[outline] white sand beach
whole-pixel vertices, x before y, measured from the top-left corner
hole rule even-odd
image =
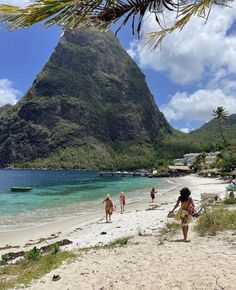
[[[0,246],[1,248],[7,245],[20,248],[30,248],[24,245],[34,243],[41,239],[54,238],[48,240],[48,244],[58,240],[69,239],[74,243],[69,247],[71,248],[92,246],[96,244],[103,244],[123,236],[135,235],[139,232],[145,232],[149,234],[164,226],[167,220],[167,213],[172,209],[179,194],[180,187],[188,186],[191,190],[193,199],[198,203],[200,200],[200,194],[204,192],[209,193],[213,193],[221,195],[225,195],[225,185],[222,181],[218,179],[202,178],[195,175],[191,175],[182,177],[170,179],[176,183],[176,188],[162,195],[157,195],[154,205],[159,203],[160,207],[156,210],[146,211],[150,204],[149,194],[146,201],[127,205],[124,214],[120,214],[119,207],[112,217],[112,223],[105,224],[105,217],[102,202],[98,205],[101,209],[100,214],[89,215],[78,222],[78,217],[63,220],[59,222],[51,223],[31,228],[27,228],[13,231],[0,232]],[[101,232],[106,232],[106,235],[100,235]],[[127,195],[127,200],[129,203],[129,198]]]
[[[32,246],[25,246],[28,242],[33,243],[38,239],[56,236],[56,238],[46,240],[37,247],[64,239],[69,239],[73,243],[63,248],[69,250],[74,250],[85,247],[105,244],[122,237],[132,237],[126,246],[112,250],[104,249],[96,250],[92,249],[77,261],[69,264],[65,263],[59,268],[36,281],[27,289],[149,289],[235,289],[236,281],[236,241],[234,233],[229,232],[212,237],[200,238],[190,229],[190,243],[183,243],[181,231],[176,236],[168,237],[164,240],[159,235],[160,228],[164,227],[168,220],[167,215],[174,205],[181,187],[188,186],[196,203],[200,203],[200,194],[204,192],[217,194],[223,197],[225,193],[225,184],[220,179],[201,178],[193,175],[174,179],[178,186],[163,196],[157,196],[156,203],[161,205],[154,210],[146,210],[150,208],[148,197],[146,204],[133,204],[127,206],[124,214],[120,214],[118,208],[112,217],[112,223],[105,223],[102,211],[100,217],[95,217],[78,225],[73,218],[57,224],[51,224],[34,229],[4,233],[3,240],[1,236],[1,245],[17,245],[22,249],[32,248]],[[62,278],[56,282],[52,281],[52,275],[59,274]],[[16,251],[20,249],[10,249]]]

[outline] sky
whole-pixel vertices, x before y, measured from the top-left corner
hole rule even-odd
[[[223,106],[229,113],[236,113],[236,5],[233,1],[230,8],[221,6],[212,8],[207,24],[201,17],[196,17],[181,31],[177,31],[166,37],[159,48],[154,51],[143,45],[144,37],[147,32],[159,30],[152,13],[144,20],[141,37],[133,36],[131,32],[131,26],[126,26],[117,34],[121,44],[138,65],[145,75],[148,86],[158,106],[172,126],[184,132],[188,132],[198,128],[213,117],[211,112],[219,106]],[[61,29],[57,27],[45,28],[40,24],[29,28],[12,31],[0,28],[0,107],[7,103],[14,104],[25,94],[38,74],[46,63],[58,42],[61,34]],[[0,3],[22,5],[28,4],[31,0],[0,0]],[[162,16],[166,26],[173,21],[173,17],[164,11]]]

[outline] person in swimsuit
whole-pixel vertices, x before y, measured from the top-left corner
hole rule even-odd
[[[125,195],[124,192],[120,192],[120,197],[119,198],[120,202],[120,206],[121,212],[122,214],[124,211],[124,207],[126,203]]]
[[[153,202],[155,198],[155,193],[157,193],[157,192],[154,187],[153,187],[150,192],[150,194],[152,201]]]
[[[170,213],[173,213],[176,208],[181,204],[181,220],[182,230],[185,242],[187,242],[190,240],[187,240],[187,236],[189,228],[189,224],[192,218],[192,213],[193,215],[195,206],[193,200],[190,196],[191,194],[190,190],[186,187],[185,187],[180,190],[180,196],[179,196],[177,201],[176,204],[173,209]]]
[[[107,221],[111,222],[111,217],[113,210],[113,203],[111,199],[109,194],[108,193],[103,201],[104,205],[105,203],[105,210],[106,222],[109,222]]]

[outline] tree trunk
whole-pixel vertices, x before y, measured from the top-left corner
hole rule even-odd
[[[224,136],[223,133],[221,125],[221,120],[219,117],[219,126],[221,135],[224,143],[225,147],[227,147],[227,144]]]

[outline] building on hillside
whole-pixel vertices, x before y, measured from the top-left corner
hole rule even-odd
[[[186,161],[186,165],[189,166],[191,166],[194,161],[199,154],[200,156],[200,153],[188,153],[190,154],[185,154],[184,157]]]
[[[178,158],[180,159],[175,159],[174,161],[174,165],[177,166],[182,166],[186,165],[186,159],[184,158]]]
[[[175,159],[173,163],[174,163],[175,166],[191,166],[198,155],[202,154],[200,153],[189,153],[184,155],[184,158]],[[220,153],[219,151],[215,152],[211,152],[206,154],[206,156],[205,160],[206,164],[211,164],[215,161],[217,157]]]
[[[215,152],[211,152],[206,155],[206,159],[205,160],[207,164],[211,164],[215,161],[217,157],[221,152],[219,151]]]
[[[177,166],[169,165],[168,167],[168,171],[170,172],[185,173],[185,174],[190,173],[191,170],[190,169],[188,166]]]

